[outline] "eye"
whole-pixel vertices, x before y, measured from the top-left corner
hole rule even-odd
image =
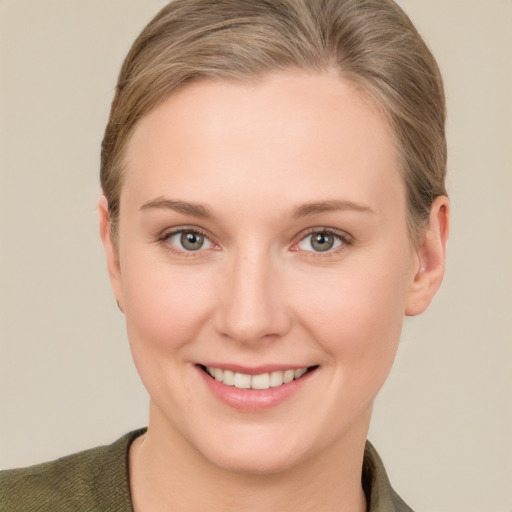
[[[164,240],[179,252],[191,252],[213,248],[214,246],[213,242],[202,233],[196,230],[188,229],[184,229],[172,232],[165,235]]]
[[[308,234],[297,243],[297,248],[302,251],[317,252],[321,253],[330,251],[349,244],[349,241],[341,235],[327,230],[322,230],[320,231],[314,231]]]

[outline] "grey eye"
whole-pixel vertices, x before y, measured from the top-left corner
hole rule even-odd
[[[325,231],[321,231],[317,232],[311,233],[303,238],[298,245],[299,249],[311,252],[326,252],[339,247],[344,244],[344,240],[338,235]]]
[[[312,248],[316,250],[321,252],[329,250],[334,246],[335,239],[332,234],[324,233],[316,233],[312,235],[311,244]]]
[[[170,234],[167,238],[168,243],[174,246],[178,250],[184,252],[189,252],[202,250],[212,248],[214,244],[204,235],[197,231],[191,230],[181,230]]]
[[[204,244],[205,237],[199,233],[195,232],[185,231],[181,233],[180,242],[182,247],[189,251],[193,251],[201,249]]]

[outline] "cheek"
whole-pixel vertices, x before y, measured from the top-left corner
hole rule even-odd
[[[407,263],[399,260],[389,263],[370,258],[371,265],[360,264],[348,265],[327,274],[320,274],[307,281],[301,293],[305,300],[298,306],[303,313],[297,316],[301,318],[304,326],[343,371],[343,379],[356,379],[362,381],[366,378],[384,380],[391,367],[397,348],[403,322],[407,284]]]
[[[123,277],[123,293],[127,332],[135,366],[152,400],[164,410],[172,410],[178,407],[186,407],[193,398],[195,391],[189,387],[186,373],[189,367],[188,348],[198,336],[205,323],[211,303],[211,293],[207,287],[208,281],[195,269],[173,269],[164,263],[139,257],[130,261],[127,257]],[[174,389],[179,389],[180,393],[170,393]]]
[[[176,350],[192,341],[198,334],[208,316],[211,305],[211,281],[199,267],[189,268],[184,267],[176,269],[162,262],[145,260],[141,258],[137,261],[128,261],[123,276],[123,291],[127,328],[131,345],[135,348],[139,345],[141,350],[162,352],[163,357],[166,351]]]

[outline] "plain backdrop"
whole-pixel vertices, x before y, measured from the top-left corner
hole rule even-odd
[[[7,468],[36,463],[117,439],[122,433],[146,424],[148,399],[131,361],[123,320],[111,294],[97,229],[99,147],[120,63],[136,35],[165,2],[153,0],[0,0],[0,467]],[[399,353],[390,377],[377,400],[370,436],[383,458],[395,488],[415,510],[430,512],[510,512],[512,508],[512,369],[512,199],[512,2],[508,0],[401,0],[403,5],[437,56],[445,78],[448,102],[449,175],[448,184],[453,206],[453,219],[445,282],[429,311],[420,317],[406,319]]]

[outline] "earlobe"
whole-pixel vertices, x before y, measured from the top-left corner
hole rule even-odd
[[[121,274],[118,248],[116,246],[112,239],[110,219],[110,214],[108,206],[108,202],[105,196],[101,195],[98,205],[100,234],[105,252],[107,267],[112,287],[118,307],[124,313],[122,297]]]
[[[445,266],[445,250],[449,232],[450,210],[449,199],[445,196],[438,196],[431,205],[428,227],[422,237],[420,244],[416,252],[417,258],[416,266],[413,270],[409,287],[406,305],[405,314],[409,316],[415,316],[426,310],[440,286],[443,278]]]

